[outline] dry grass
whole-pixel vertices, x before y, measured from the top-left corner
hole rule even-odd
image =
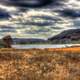
[[[27,49],[25,50],[13,49],[9,49],[5,48],[7,49],[0,49],[0,80],[80,80],[80,52],[80,48],[73,48],[57,49],[30,49],[31,50]]]

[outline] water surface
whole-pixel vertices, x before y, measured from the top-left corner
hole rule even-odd
[[[63,48],[73,46],[76,44],[49,44],[43,45],[45,44],[42,45],[36,44],[34,45],[12,45],[13,48],[22,49],[28,49],[37,48],[38,50],[38,48],[42,49],[47,48]],[[78,44],[77,44],[75,45],[80,45]]]

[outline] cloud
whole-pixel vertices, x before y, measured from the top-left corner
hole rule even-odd
[[[80,10],[70,9],[65,9],[61,11],[60,10],[61,16],[63,16],[72,18],[76,18],[80,17]]]
[[[0,34],[11,33],[17,32],[15,31],[17,30],[13,27],[9,26],[0,26]]]
[[[77,3],[76,0],[52,0],[51,1],[51,2],[45,6],[40,7],[40,5],[36,6],[32,4],[35,4],[35,2],[27,2],[30,1],[35,1],[33,0],[0,0],[0,5],[3,5],[1,6],[0,7],[4,10],[0,12],[3,14],[2,12],[6,13],[7,16],[7,14],[12,17],[7,17],[6,15],[6,18],[11,18],[6,20],[4,16],[3,15],[2,19],[4,18],[5,20],[4,21],[0,21],[0,25],[5,25],[5,27],[4,28],[0,28],[0,29],[4,31],[0,33],[0,37],[3,34],[8,33],[7,29],[9,29],[10,35],[14,36],[15,37],[27,37],[25,38],[32,37],[47,38],[51,36],[53,36],[60,33],[62,31],[69,29],[73,29],[74,26],[78,28],[80,27],[80,21],[79,19],[77,23],[76,17],[77,18],[79,18],[80,17],[80,13],[79,9],[80,11],[79,3],[78,7],[76,6],[77,4]],[[41,2],[42,1],[44,0],[39,0],[40,2],[40,3],[37,4],[41,4]],[[39,8],[34,8],[34,7],[38,7]],[[75,3],[76,3],[76,5],[74,5]],[[69,2],[72,1],[74,2]],[[13,27],[8,27],[11,26]],[[48,0],[49,2],[50,0]],[[15,33],[14,31],[15,29]]]
[[[37,15],[35,16],[31,16],[31,20],[29,21],[25,21],[27,22],[22,25],[27,25],[40,26],[44,27],[45,26],[49,26],[53,25],[54,22],[58,20],[53,17],[46,15],[39,16]],[[34,21],[33,22],[33,20],[34,20]]]
[[[0,29],[6,29],[15,30],[15,27],[7,26],[0,26]]]
[[[46,21],[42,23],[40,22],[31,22],[25,23],[25,25],[29,25],[38,26],[49,26],[53,24],[54,23],[51,23]],[[24,24],[23,23],[23,25],[24,25]]]
[[[24,31],[24,34],[37,34],[46,33],[50,30],[48,29],[40,29],[42,30],[38,30],[28,31]]]
[[[78,28],[80,29],[80,18],[75,18],[77,19],[73,20],[73,24],[74,22],[73,27]]]
[[[9,13],[6,11],[2,9],[0,9],[0,19],[7,19],[11,17]]]
[[[50,21],[56,20],[56,19],[50,16],[47,15],[45,16],[46,15],[42,16],[37,15],[39,16],[32,16],[32,18],[36,18],[34,19],[38,18],[46,20],[52,20]]]
[[[8,5],[16,6],[23,7],[40,7],[48,4],[52,2],[54,0],[2,0],[4,1],[0,0],[1,3]]]
[[[6,5],[16,6],[21,7],[39,7],[51,4],[52,2],[53,5],[57,5],[61,4],[66,1],[68,0],[0,0],[0,3],[2,3]]]

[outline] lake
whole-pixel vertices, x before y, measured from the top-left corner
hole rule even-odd
[[[39,45],[40,44],[31,45],[27,44],[29,45],[12,45],[13,48],[20,49],[27,49],[38,48],[36,49],[40,48],[38,49],[51,48],[63,48],[72,46],[76,45],[80,45],[80,44],[49,44],[43,45],[45,44]]]

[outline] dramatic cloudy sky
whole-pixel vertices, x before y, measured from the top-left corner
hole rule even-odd
[[[10,35],[9,34],[13,37],[22,38],[42,38],[47,39],[47,38],[55,35],[58,34],[63,31],[69,29],[73,29],[80,28],[80,0],[50,0],[52,1],[50,3],[48,2],[49,4],[46,3],[46,5],[42,6],[39,5],[43,3],[40,1],[44,1],[42,0],[0,0],[0,38],[6,35]],[[37,2],[37,5],[36,6],[32,4],[36,4]],[[49,0],[47,0],[49,1],[51,1]],[[39,1],[41,2],[38,2]]]

